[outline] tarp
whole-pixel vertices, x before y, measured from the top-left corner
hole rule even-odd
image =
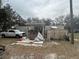
[[[35,41],[44,41],[45,40],[41,33],[39,31],[37,35],[34,40]]]

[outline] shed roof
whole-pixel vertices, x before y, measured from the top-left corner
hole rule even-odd
[[[45,26],[45,23],[27,23],[24,25],[28,26],[32,26],[39,25]]]

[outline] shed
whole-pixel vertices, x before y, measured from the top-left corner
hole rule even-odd
[[[32,35],[31,33],[30,35],[34,36],[33,35],[33,34],[32,30],[33,32],[33,30],[37,32],[41,32],[41,33],[44,37],[45,28],[45,24],[43,23],[27,23],[23,26],[19,26],[21,25],[16,26],[16,29],[18,29],[22,31],[26,32],[27,37],[29,37],[29,36],[29,32],[32,32]],[[37,27],[37,28],[36,29],[36,27]]]

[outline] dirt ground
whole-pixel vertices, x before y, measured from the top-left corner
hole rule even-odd
[[[0,45],[5,45],[6,46],[11,44],[12,43],[17,41],[19,39],[13,38],[1,38],[0,36]]]
[[[43,46],[41,47],[31,47],[33,46],[29,47],[20,45],[9,45],[12,43],[17,41],[17,39],[9,39],[9,37],[7,41],[6,37],[4,41],[4,39],[0,39],[0,43],[1,42],[0,44],[3,44],[6,45],[6,52],[5,50],[3,57],[2,55],[3,59],[79,59],[79,41],[77,40],[76,40],[74,45],[70,44],[70,42],[62,41],[58,41],[44,42]]]

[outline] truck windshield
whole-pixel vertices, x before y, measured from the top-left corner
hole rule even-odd
[[[19,30],[15,30],[15,32],[19,33],[21,31]]]

